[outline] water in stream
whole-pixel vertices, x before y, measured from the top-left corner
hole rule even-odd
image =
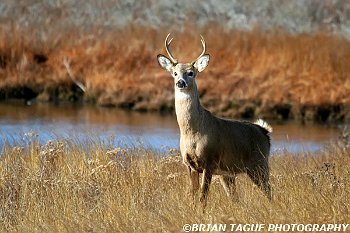
[[[127,147],[140,145],[161,151],[165,151],[171,148],[179,148],[179,132],[175,115],[169,115],[163,116],[156,113],[144,113],[128,112],[112,108],[106,108],[87,106],[60,105],[56,106],[47,104],[35,104],[30,106],[19,104],[0,103],[0,149],[6,144],[23,146],[33,140],[39,140],[42,144],[50,140],[61,139],[70,140],[75,142],[84,144],[89,143],[109,143],[116,147]],[[309,152],[315,152],[322,149],[326,144],[337,138],[341,130],[340,127],[329,126],[317,124],[303,125],[293,122],[285,123],[271,123],[274,130],[272,142],[272,152],[287,151],[292,153]]]

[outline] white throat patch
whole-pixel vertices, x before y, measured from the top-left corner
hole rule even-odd
[[[180,91],[176,91],[175,94],[175,100],[186,100],[191,98],[190,94],[185,92]]]

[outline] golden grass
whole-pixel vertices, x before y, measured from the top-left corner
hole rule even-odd
[[[271,116],[284,118],[283,110],[287,111],[287,117],[296,118],[317,118],[308,114],[307,109],[321,106],[327,111],[326,118],[334,118],[338,120],[350,119],[350,81],[348,77],[350,72],[350,42],[343,38],[323,32],[293,35],[283,31],[226,31],[214,24],[202,29],[189,26],[182,32],[176,32],[173,44],[173,53],[182,62],[192,61],[200,52],[199,33],[203,34],[207,42],[208,52],[211,56],[211,62],[206,71],[198,77],[199,89],[203,104],[211,110],[225,116],[238,117]],[[125,107],[136,110],[156,110],[173,109],[173,87],[172,80],[167,73],[159,68],[156,61],[156,55],[164,52],[163,40],[169,29],[154,29],[131,25],[123,29],[97,28],[83,29],[65,28],[53,35],[40,36],[40,31],[32,30],[20,30],[12,26],[0,26],[0,89],[5,93],[8,88],[27,86],[38,95],[38,100],[66,100],[73,96],[76,91],[63,65],[63,57],[69,57],[72,62],[71,67],[75,76],[87,86],[86,100],[102,105]],[[11,93],[3,94],[3,98],[11,97]]]
[[[204,214],[201,207],[192,204],[189,192],[187,170],[182,163],[177,151],[172,151],[160,157],[153,152],[142,148],[130,149],[112,149],[99,143],[89,148],[58,140],[42,146],[35,142],[25,148],[13,147],[5,147],[0,156],[0,231],[23,232],[181,232],[184,223],[233,223],[260,223],[264,224],[275,223],[348,223],[350,216],[350,190],[346,187],[350,185],[350,157],[348,140],[317,155],[276,155],[271,158],[271,184],[273,188],[273,200],[271,204],[246,176],[242,175],[237,180],[239,201],[232,201],[226,195],[218,181],[214,180],[209,193],[208,205]]]

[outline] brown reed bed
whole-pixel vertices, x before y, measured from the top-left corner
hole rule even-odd
[[[256,117],[329,121],[350,119],[350,81],[349,77],[350,41],[324,32],[292,35],[283,31],[262,31],[257,29],[252,31],[227,31],[214,24],[200,30],[190,25],[182,32],[174,32],[173,52],[180,61],[186,62],[195,58],[200,51],[199,33],[203,34],[207,43],[208,52],[211,56],[211,63],[206,71],[198,77],[199,89],[202,102],[210,110],[223,116],[236,117]],[[154,29],[131,25],[123,29],[115,29],[98,27],[89,29],[63,28],[54,35],[41,35],[39,30],[16,29],[16,26],[2,25],[0,29],[0,99],[17,98],[44,101],[78,101],[82,100],[100,105],[121,107],[141,111],[172,111],[174,98],[172,79],[157,66],[156,55],[164,52],[163,40],[169,29]],[[78,80],[85,84],[87,91],[84,95],[70,78],[62,62],[66,56],[70,59],[72,71]]]
[[[209,195],[208,205],[204,213],[199,205],[193,205],[189,193],[187,170],[182,162],[178,151],[172,150],[160,156],[154,152],[140,147],[132,149],[113,148],[99,143],[92,145],[79,145],[66,141],[52,141],[42,146],[34,140],[26,147],[6,146],[0,153],[0,232],[7,232],[182,232],[183,224],[204,223],[242,224],[297,223],[302,224],[347,223],[350,218],[350,192],[347,188],[350,184],[349,165],[350,161],[349,138],[344,134],[341,140],[323,151],[313,155],[307,154],[293,155],[286,153],[272,156],[270,161],[271,171],[271,184],[273,188],[273,201],[269,202],[257,187],[244,175],[239,176],[237,182],[238,200],[234,201],[227,197],[218,180],[214,179]]]

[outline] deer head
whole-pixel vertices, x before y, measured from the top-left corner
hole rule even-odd
[[[203,48],[202,53],[195,60],[190,63],[179,63],[172,55],[170,51],[170,45],[173,39],[173,38],[169,39],[170,32],[165,39],[165,45],[166,51],[169,57],[169,58],[161,54],[158,55],[157,58],[159,65],[170,73],[174,79],[175,89],[184,92],[188,92],[192,90],[192,88],[195,84],[195,79],[198,73],[203,71],[207,66],[209,62],[209,54],[205,54],[206,48],[205,41],[201,35],[201,41]]]

